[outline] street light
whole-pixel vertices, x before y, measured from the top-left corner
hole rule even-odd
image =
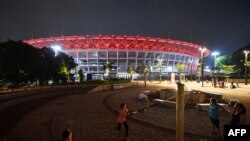
[[[162,78],[162,59],[158,59],[157,65],[157,69],[159,72],[160,82],[161,84]]]
[[[248,82],[247,81],[247,60],[248,54],[250,51],[245,51],[247,50],[244,51],[245,55],[245,84],[246,86]]]
[[[192,74],[193,76],[192,72],[192,68],[194,59],[190,59],[189,61],[190,73],[190,77],[191,83],[193,79],[192,78]]]
[[[201,52],[201,77],[202,87],[204,87],[204,82],[203,81],[204,77],[203,79],[204,75],[204,53],[206,49],[206,48],[203,47],[199,49]]]
[[[219,52],[215,52],[217,51],[211,53],[213,54],[210,55],[214,56],[214,66],[212,70],[212,86],[216,87],[215,84],[215,78],[216,64],[216,58],[219,54]]]

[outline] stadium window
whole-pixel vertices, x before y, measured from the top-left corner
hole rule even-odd
[[[118,55],[120,59],[121,58],[127,58],[127,52],[121,51],[120,51]]]
[[[136,52],[129,52],[128,55],[129,58],[135,58],[136,56]]]

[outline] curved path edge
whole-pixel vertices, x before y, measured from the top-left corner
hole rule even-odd
[[[131,122],[142,125],[143,126],[155,129],[161,130],[174,134],[176,133],[176,130],[169,128],[167,128],[160,126],[147,122],[137,119],[136,119],[132,117],[132,118],[127,119]],[[118,112],[112,108],[111,107],[108,103],[108,101],[112,96],[116,95],[120,95],[121,94],[113,93],[107,96],[103,99],[103,105],[112,113],[116,115],[118,114]],[[195,137],[202,138],[200,139],[205,138],[211,140],[209,139],[214,139],[214,137],[201,135],[188,132],[185,132],[184,130],[184,136]]]

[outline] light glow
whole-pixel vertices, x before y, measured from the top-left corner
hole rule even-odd
[[[62,51],[62,50],[61,46],[57,45],[53,45],[51,48],[55,51],[55,56],[57,56],[58,52],[61,51]]]
[[[53,37],[36,39],[28,40],[24,41],[24,42],[29,44],[38,48],[42,48],[45,46],[51,46],[51,42],[56,42],[54,43],[62,44],[64,49],[66,50],[75,49],[109,49],[130,50],[147,50],[154,51],[169,52],[173,52],[183,54],[191,55],[195,57],[199,57],[200,55],[199,48],[203,47],[202,46],[197,44],[192,44],[187,42],[176,40],[160,38],[133,36],[109,35],[85,35],[83,36],[73,36]],[[203,48],[205,52],[204,57],[210,55],[210,51],[204,47]],[[55,49],[58,49],[58,46],[55,46]]]
[[[219,54],[219,52],[215,52],[217,51],[211,53],[213,54],[210,55],[214,56],[218,56]]]

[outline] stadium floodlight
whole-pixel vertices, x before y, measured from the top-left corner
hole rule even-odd
[[[61,46],[57,45],[53,45],[51,48],[55,51],[55,56],[57,56],[58,52],[62,50]]]

